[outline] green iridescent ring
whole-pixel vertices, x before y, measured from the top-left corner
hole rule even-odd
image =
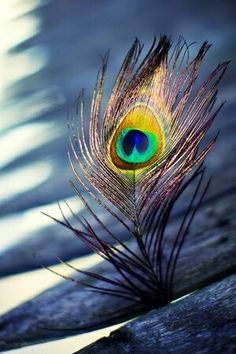
[[[152,158],[157,151],[158,147],[158,141],[156,135],[150,132],[142,130],[131,128],[126,128],[121,131],[118,137],[116,143],[116,152],[118,157],[122,160],[128,163],[134,164],[147,162],[151,158]]]

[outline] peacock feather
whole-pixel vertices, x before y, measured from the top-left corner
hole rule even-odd
[[[181,37],[173,49],[168,37],[162,36],[158,43],[154,41],[148,53],[138,65],[143,49],[137,38],[126,56],[117,77],[103,114],[101,109],[108,56],[104,57],[94,90],[89,119],[84,114],[84,92],[80,94],[74,112],[75,117],[70,124],[72,130],[70,162],[78,183],[74,188],[90,213],[88,220],[74,214],[79,226],[72,225],[62,212],[63,220],[59,222],[70,229],[90,248],[112,264],[118,276],[108,277],[88,272],[83,272],[99,280],[104,286],[89,285],[91,291],[117,296],[141,303],[150,308],[160,306],[171,301],[173,280],[179,254],[193,218],[206,192],[209,183],[203,183],[204,168],[202,163],[207,154],[215,143],[215,139],[200,149],[201,142],[223,104],[214,109],[217,96],[217,87],[227,67],[227,62],[218,65],[200,85],[196,83],[202,61],[210,46],[207,42],[203,43],[195,57],[191,60],[189,47]],[[193,180],[198,180],[181,222],[172,238],[171,246],[166,240],[166,227],[175,203],[179,197]],[[135,248],[124,242],[98,217],[81,188],[86,192],[87,196],[96,202],[124,229],[131,240],[135,239]],[[89,134],[86,133],[89,120]],[[109,238],[104,240],[104,234]],[[98,228],[101,234],[96,233]]]

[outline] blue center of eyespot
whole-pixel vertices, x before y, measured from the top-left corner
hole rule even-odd
[[[155,154],[158,148],[158,140],[155,134],[151,132],[128,127],[128,128],[123,129],[117,138],[116,145],[116,151],[118,158],[127,163],[132,164],[136,164],[145,163],[151,159]]]
[[[149,142],[147,136],[143,132],[139,130],[134,129],[128,131],[123,139],[122,144],[123,151],[124,151],[127,156],[130,156],[135,148],[136,148],[137,152],[141,154],[145,152],[148,148]]]

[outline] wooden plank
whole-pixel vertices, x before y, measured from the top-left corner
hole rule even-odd
[[[236,349],[236,276],[234,275],[199,291],[175,303],[169,305],[164,308],[156,310],[142,317],[111,333],[109,337],[101,339],[87,347],[75,353],[86,354],[119,354],[124,353],[128,354],[139,353],[172,353],[176,354],[189,353],[235,353]]]
[[[89,293],[81,286],[76,286],[68,281],[63,280],[61,284],[44,292],[35,298],[25,303],[3,316],[0,322],[1,331],[0,340],[0,350],[5,350],[49,340],[99,328],[116,323],[136,315],[143,309],[134,305],[127,301],[105,295]],[[196,221],[197,232],[191,232],[185,245],[177,266],[174,288],[174,297],[177,298],[194,290],[200,289],[211,282],[234,272],[236,264],[236,229],[235,225],[236,205],[236,196],[232,195],[226,198],[212,201],[212,204],[202,209]],[[107,276],[114,274],[112,268],[104,262],[92,270]],[[95,285],[102,284],[83,276],[79,276],[80,280],[90,281]],[[78,328],[74,331],[70,331],[71,328]],[[48,329],[62,329],[60,330],[50,330]],[[214,211],[210,210],[210,206]],[[208,228],[204,227],[208,224]]]

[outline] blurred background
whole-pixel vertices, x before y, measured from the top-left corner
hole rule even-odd
[[[212,173],[222,173],[221,165],[216,162],[224,157],[226,165],[235,162],[235,114],[236,110],[235,57],[235,43],[236,31],[235,27],[236,5],[234,0],[201,0],[197,1],[173,0],[33,0],[1,0],[0,5],[0,137],[0,276],[7,276],[39,268],[40,261],[46,265],[55,263],[57,255],[65,260],[87,255],[87,249],[75,240],[69,232],[39,212],[43,211],[59,218],[57,201],[67,200],[75,212],[83,211],[83,207],[67,181],[74,178],[68,162],[67,153],[69,146],[67,126],[67,115],[81,89],[85,87],[86,109],[88,115],[92,91],[101,62],[100,56],[111,49],[104,98],[106,100],[125,54],[136,36],[144,44],[147,51],[155,35],[166,34],[172,37],[173,42],[181,35],[189,42],[201,43],[207,39],[214,47],[209,51],[202,71],[203,75],[211,71],[218,63],[228,60],[233,61],[220,87],[219,101],[226,99],[227,103],[220,115],[214,129],[220,128],[221,132],[214,162],[209,162],[209,168]],[[10,295],[8,287],[2,292],[1,311],[9,307],[5,302]],[[227,133],[228,144],[224,144],[224,137]]]

